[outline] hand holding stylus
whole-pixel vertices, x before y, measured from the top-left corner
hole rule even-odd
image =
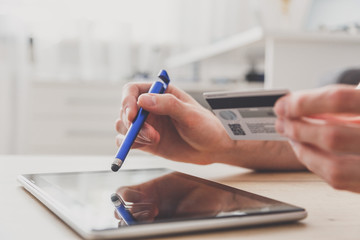
[[[114,172],[118,171],[121,167],[130,149],[141,129],[149,113],[149,112],[141,108],[140,108],[133,122],[128,129],[124,139],[119,148],[114,161],[111,168]],[[163,70],[158,75],[159,79],[153,83],[149,90],[149,93],[157,94],[161,94],[165,92],[170,82],[169,76],[165,70]]]
[[[190,162],[200,164],[209,164],[213,162],[217,155],[227,150],[232,143],[232,141],[227,135],[225,130],[215,116],[208,110],[204,108],[189,95],[183,91],[170,84],[165,94],[155,94],[147,93],[151,85],[150,83],[129,83],[124,88],[123,92],[122,109],[120,113],[120,117],[117,121],[116,128],[119,133],[117,140],[118,146],[124,141],[124,137],[131,123],[135,119],[139,106],[150,113],[132,147],[137,148],[170,159],[183,162]]]

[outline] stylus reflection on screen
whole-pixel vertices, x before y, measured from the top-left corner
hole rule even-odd
[[[202,218],[227,215],[247,215],[243,210],[249,212],[253,209],[258,209],[264,206],[263,202],[243,197],[235,192],[228,191],[199,182],[194,181],[183,177],[183,175],[174,172],[137,185],[127,186],[122,186],[117,190],[118,198],[122,200],[127,211],[124,216],[127,218],[127,214],[131,214],[135,222],[142,223],[147,222],[173,220],[175,219]],[[128,222],[121,213],[117,207],[115,216],[119,219]]]

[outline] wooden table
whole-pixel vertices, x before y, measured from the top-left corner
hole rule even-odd
[[[245,169],[219,164],[203,166],[173,162],[155,157],[137,153],[133,151],[126,161],[125,168],[146,168],[165,167],[209,179],[238,188],[303,207],[308,211],[308,217],[299,223],[277,225],[203,233],[173,236],[161,239],[290,239],[360,239],[360,194],[334,190],[314,174],[306,172],[272,173],[255,173]],[[17,156],[1,155],[0,160],[0,184],[1,188],[0,207],[0,239],[81,239],[80,237],[31,195],[20,186],[16,179],[17,175],[25,173],[107,170],[112,162],[112,156],[99,156],[95,157],[79,156]]]

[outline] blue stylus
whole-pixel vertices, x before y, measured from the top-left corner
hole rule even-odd
[[[136,221],[133,217],[129,211],[125,206],[125,204],[121,197],[115,193],[111,195],[111,200],[113,203],[119,216],[120,217],[122,218],[124,222],[128,225],[132,225],[132,224],[136,223]]]
[[[125,160],[126,157],[141,128],[143,125],[149,113],[149,112],[145,111],[144,109],[140,108],[135,119],[128,130],[122,143],[117,153],[114,161],[110,169],[115,172],[119,170]],[[160,93],[158,94],[164,93],[167,88],[170,81],[168,74],[165,70],[161,70],[158,76],[160,80],[154,82],[149,90],[149,93]]]

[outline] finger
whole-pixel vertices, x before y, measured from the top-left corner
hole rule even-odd
[[[118,215],[118,214],[115,208],[114,213],[114,217],[119,220],[122,218]]]
[[[313,90],[292,93],[283,97],[276,102],[274,110],[278,116],[294,118],[316,114],[327,113],[353,113],[360,114],[360,91],[350,86],[338,85],[331,86]]]
[[[117,132],[123,135],[125,135],[128,129],[128,127],[126,127],[122,119],[117,119],[116,122],[115,127]]]
[[[149,124],[145,122],[140,131],[138,135],[138,139],[139,137],[140,139],[150,143],[152,142],[156,143],[159,141],[160,137],[159,132],[153,127]],[[117,132],[118,132],[123,135],[126,135],[128,128],[124,123],[122,119],[117,119],[115,126]]]
[[[154,114],[161,115],[167,115],[176,120],[184,122],[188,120],[190,115],[189,114],[189,109],[192,109],[190,105],[180,100],[175,96],[171,94],[144,94],[139,97],[138,102],[141,107],[150,112]]]
[[[320,115],[316,115],[312,116],[312,118],[325,120],[329,122],[333,122],[343,124],[360,124],[360,115],[358,114],[322,114]]]
[[[151,83],[128,83],[123,87],[122,96],[122,108],[125,114],[124,115],[124,119],[125,119],[130,122],[132,122],[136,116],[138,110],[137,101],[138,98],[140,94],[147,92],[151,85]]]
[[[117,192],[121,197],[124,201],[132,203],[142,202],[145,196],[144,193],[141,192],[137,190],[130,187],[122,187],[118,189]]]
[[[148,221],[150,221],[154,219],[153,213],[152,215],[150,211],[140,211],[142,212],[138,212],[132,213],[132,216],[137,220],[141,222]]]
[[[125,108],[127,109],[121,108],[120,113],[120,118],[127,130],[130,127],[131,123],[131,122],[128,118],[128,116],[130,109],[129,107]]]
[[[153,144],[158,142],[160,138],[159,133],[152,127],[148,124],[146,122],[138,135],[135,140],[135,142],[145,144]],[[116,130],[120,133],[116,138],[116,142],[118,146],[122,143],[128,130],[128,129],[125,125],[124,127],[123,121],[119,119],[116,123]]]
[[[328,153],[322,150],[310,145],[293,142],[292,145],[295,152],[299,159],[307,168],[321,177],[333,187],[336,189],[340,189],[352,191],[356,192],[360,192],[360,157],[351,155],[337,155]]]
[[[133,214],[146,211],[154,213],[154,214],[151,215],[155,215],[155,211],[156,213],[157,211],[157,206],[156,208],[155,204],[148,202],[150,203],[134,203],[130,208],[130,212]]]
[[[155,143],[145,141],[138,137],[138,139],[137,137],[131,147],[132,149],[136,149],[145,147],[146,146],[152,145]],[[125,137],[124,135],[118,134],[116,137],[116,145],[119,147],[123,141]]]
[[[190,192],[183,200],[179,204],[176,209],[176,216],[190,216],[188,215],[199,217],[204,216],[215,215],[222,211],[223,206],[221,201],[217,197],[219,196],[214,196],[207,200],[201,202],[203,203],[199,206],[193,204],[193,202],[200,201],[205,199],[209,192],[209,189],[197,189]],[[227,198],[222,193],[221,197]]]
[[[360,127],[330,123],[325,122],[319,123],[310,122],[305,120],[295,120],[283,119],[279,118],[276,122],[276,129],[282,134],[297,142],[306,143],[311,144],[326,151],[330,152],[343,153],[360,154],[360,149],[358,145],[360,141]]]
[[[158,143],[160,140],[160,134],[153,126],[146,122],[145,122],[140,131],[138,135],[138,139],[139,138],[147,142],[154,144]]]
[[[152,84],[153,83],[128,83],[123,87],[122,100],[122,109],[124,109],[125,115],[126,116],[128,121],[132,122],[136,116],[138,109],[137,104],[137,100],[140,95],[144,93],[147,93],[150,88]],[[175,96],[179,99],[183,101],[198,104],[192,97],[183,91],[171,85],[167,88],[166,92]]]

